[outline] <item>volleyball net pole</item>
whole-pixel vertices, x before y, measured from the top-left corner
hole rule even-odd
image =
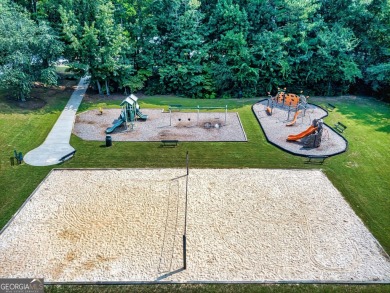
[[[189,155],[187,150],[186,155],[186,183],[185,202],[185,215],[184,224],[183,243],[183,269],[186,269],[187,265],[187,253],[186,249],[187,245],[186,243],[187,237],[186,238],[187,226],[187,217],[188,197],[188,187],[189,167]]]

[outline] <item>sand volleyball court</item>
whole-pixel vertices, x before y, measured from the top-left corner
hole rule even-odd
[[[317,170],[207,169],[190,170],[188,181],[187,269],[183,271],[182,240],[184,225],[186,169],[139,169],[97,170],[93,169],[75,170],[60,169],[50,173],[2,232],[0,236],[0,278],[43,277],[46,282],[139,282],[254,281],[390,281],[390,261],[381,247],[324,174]]]

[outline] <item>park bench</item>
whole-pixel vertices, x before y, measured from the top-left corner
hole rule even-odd
[[[161,140],[161,141],[163,147],[166,146],[170,146],[175,147],[177,146],[179,141],[177,140]]]
[[[337,107],[332,104],[328,103],[326,107],[328,111],[332,111]]]
[[[174,111],[180,111],[182,107],[182,105],[180,104],[172,104],[174,105],[169,105],[169,110]]]
[[[337,122],[334,126],[336,130],[340,132],[341,134],[347,127],[345,125],[340,122]]]
[[[307,159],[306,163],[314,163],[323,164],[326,158],[328,158],[328,156],[314,155],[310,155],[312,156],[307,156],[308,160]]]

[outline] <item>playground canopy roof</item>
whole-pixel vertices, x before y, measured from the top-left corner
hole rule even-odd
[[[131,105],[137,104],[137,102],[138,98],[134,95],[132,94],[129,96],[121,102],[120,106],[125,105],[123,104],[127,103]]]

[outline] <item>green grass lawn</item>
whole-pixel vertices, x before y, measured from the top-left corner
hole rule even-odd
[[[273,285],[251,284],[207,284],[185,285],[177,284],[167,285],[137,285],[115,286],[45,286],[45,292],[56,293],[72,292],[81,293],[91,293],[96,292],[111,293],[115,292],[144,293],[167,293],[182,292],[233,293],[253,292],[254,293],[272,293],[276,292],[289,293],[308,293],[327,292],[364,293],[381,293],[390,291],[390,285],[368,285],[370,286],[354,285],[350,286],[346,285]]]
[[[185,152],[190,151],[190,168],[289,168],[293,169],[314,168],[321,168],[339,190],[388,253],[390,253],[390,180],[388,147],[390,140],[390,108],[388,104],[369,98],[360,97],[353,99],[345,97],[328,99],[322,98],[311,98],[311,103],[324,104],[330,102],[337,107],[325,120],[330,126],[339,121],[348,127],[344,134],[349,142],[349,147],[346,153],[327,159],[324,165],[304,164],[305,159],[282,151],[267,142],[250,107],[259,99],[223,100],[195,100],[169,96],[140,98],[141,107],[167,108],[168,104],[180,104],[184,106],[223,106],[227,104],[230,111],[238,111],[248,138],[248,142],[231,143],[207,142],[181,142],[177,148],[161,148],[160,143],[150,142],[113,142],[113,147],[109,148],[102,147],[103,142],[84,141],[75,136],[71,137],[71,144],[77,151],[75,157],[61,165],[48,167],[32,167],[25,164],[11,167],[10,160],[14,149],[25,153],[42,143],[61,112],[70,95],[72,86],[75,82],[66,81],[68,87],[48,90],[38,89],[35,94],[45,100],[46,104],[43,108],[36,110],[21,109],[18,105],[7,100],[5,93],[0,94],[0,227],[4,226],[24,201],[45,177],[52,168],[103,168],[107,167],[138,168],[151,167],[164,168],[185,166]],[[232,285],[220,286],[209,285],[188,287],[189,291],[199,289],[209,292],[220,292],[225,289],[229,292],[244,291],[267,292],[294,290],[298,287],[280,286],[263,286],[243,285],[237,288]],[[353,291],[352,287],[336,286],[303,286],[304,293],[315,290],[351,292],[381,292],[390,287],[376,286],[360,287]],[[119,107],[120,101],[103,97],[89,99],[81,104],[80,111],[101,107],[106,108]],[[154,292],[157,287],[121,287],[107,287],[105,292],[111,292],[112,288],[123,292],[135,290]],[[85,292],[77,286],[49,286],[49,292]],[[169,288],[177,290],[178,286]],[[159,287],[162,291],[169,290]]]

